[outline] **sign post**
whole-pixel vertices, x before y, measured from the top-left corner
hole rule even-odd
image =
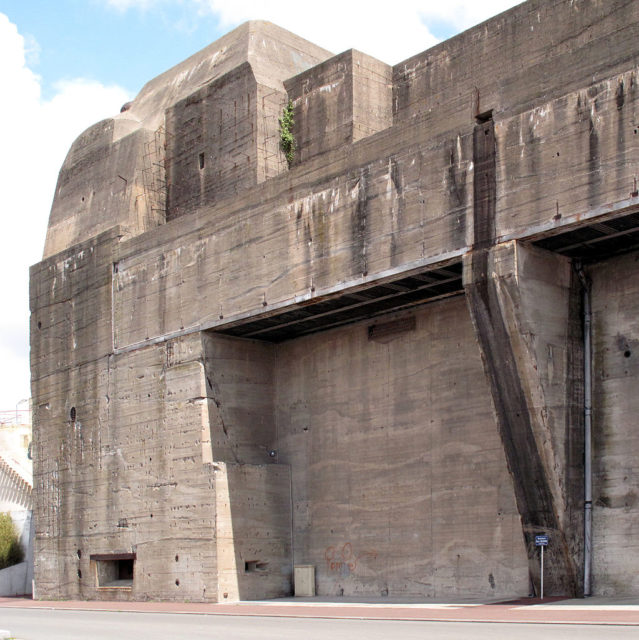
[[[544,547],[548,545],[549,539],[548,535],[535,535],[535,545],[541,548],[540,562],[541,576],[540,597],[543,601],[544,589]]]

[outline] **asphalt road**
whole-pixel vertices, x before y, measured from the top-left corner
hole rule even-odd
[[[458,640],[463,639],[554,640],[573,638],[580,640],[637,639],[639,631],[635,626],[491,623],[358,620],[344,619],[255,617],[187,614],[171,614],[2,608],[0,612],[0,629],[7,629],[19,640],[253,640],[359,640]]]

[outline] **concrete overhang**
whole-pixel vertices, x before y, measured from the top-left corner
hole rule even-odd
[[[569,257],[591,262],[596,261],[635,250],[639,247],[639,209],[610,218],[598,219],[560,233],[542,238],[533,242],[537,246]]]
[[[388,281],[371,283],[367,287],[343,292],[338,295],[319,296],[291,307],[287,307],[279,313],[249,318],[222,328],[218,328],[216,332],[239,337],[277,342],[328,329],[395,311],[399,311],[454,295],[463,293],[461,260]]]

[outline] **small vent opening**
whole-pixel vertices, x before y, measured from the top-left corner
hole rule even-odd
[[[384,338],[393,336],[397,334],[415,330],[416,326],[415,315],[398,319],[392,321],[375,324],[368,327],[368,340],[378,340]]]
[[[266,571],[268,566],[268,562],[265,562],[257,560],[253,560],[251,561],[245,561],[245,573],[262,572]]]

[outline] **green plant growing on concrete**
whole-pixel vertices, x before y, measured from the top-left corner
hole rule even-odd
[[[294,160],[296,144],[292,131],[294,123],[294,109],[292,101],[290,99],[285,107],[282,115],[279,119],[280,129],[280,148],[284,152],[289,168]]]
[[[17,531],[9,513],[0,513],[0,570],[22,562],[24,558],[24,553],[20,545]]]

